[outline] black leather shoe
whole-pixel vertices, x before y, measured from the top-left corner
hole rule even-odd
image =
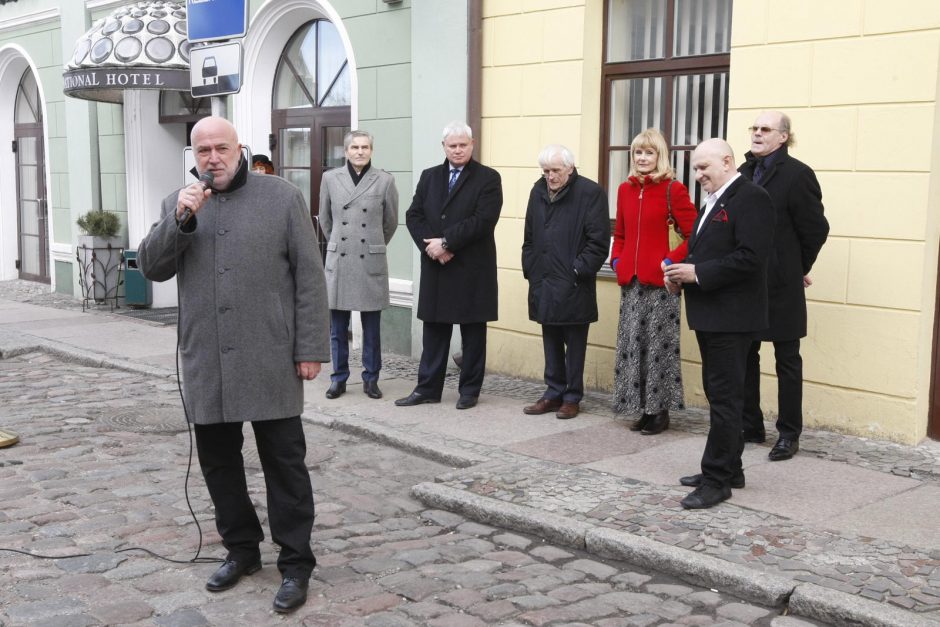
[[[754,432],[744,431],[742,434],[745,443],[764,443],[766,439],[766,433],[763,431],[758,432]]]
[[[632,431],[641,431],[647,427],[648,425],[656,416],[655,414],[644,414],[640,418],[636,420],[630,425],[629,429]]]
[[[409,396],[394,401],[396,406],[411,406],[429,403],[439,403],[441,398],[433,398],[413,391]]]
[[[728,487],[717,488],[709,485],[700,485],[680,502],[684,509],[705,509],[710,508],[726,500],[731,497],[731,489]]]
[[[702,484],[703,474],[696,474],[694,475],[680,477],[679,482],[681,485],[689,487],[698,487]],[[733,476],[729,484],[731,488],[738,489],[743,489],[745,486],[745,477],[743,473]]]
[[[226,560],[218,569],[207,581],[206,585],[206,589],[212,592],[224,591],[233,587],[237,584],[241,577],[252,574],[260,570],[262,566],[260,560],[252,562],[239,561],[233,560]]]
[[[478,396],[466,395],[460,395],[460,396],[456,404],[456,409],[460,410],[467,409],[471,408],[477,405],[478,400]]]
[[[327,399],[335,399],[343,395],[346,391],[346,382],[333,381],[325,394]]]
[[[384,396],[377,384],[377,381],[363,381],[363,390],[369,398],[376,399],[380,399]]]
[[[658,434],[668,429],[670,420],[668,410],[664,410],[654,416],[652,420],[641,430],[641,435],[653,435]]]
[[[780,437],[777,441],[769,453],[768,456],[771,461],[781,461],[790,459],[799,451],[799,442],[795,439],[789,439]]]
[[[279,613],[287,613],[292,612],[300,607],[306,602],[308,585],[307,581],[289,577],[284,579],[275,597],[273,604],[273,609]]]

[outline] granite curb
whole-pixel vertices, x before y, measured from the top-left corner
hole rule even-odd
[[[480,523],[493,525],[539,536],[551,542],[584,550],[600,557],[616,559],[671,575],[693,584],[716,589],[746,600],[777,608],[787,608],[789,612],[802,617],[842,625],[847,624],[868,627],[937,627],[940,623],[896,608],[841,592],[767,573],[763,573],[713,557],[674,547],[618,530],[606,528],[490,498],[440,484],[425,482],[412,487],[412,495],[428,507],[455,512]]]
[[[82,349],[60,342],[2,330],[0,334],[0,359],[15,357],[27,353],[40,351],[58,358],[65,362],[74,363],[84,366],[110,368],[160,378],[176,378],[176,371]]]
[[[413,437],[404,437],[398,429],[384,427],[367,420],[351,417],[347,415],[329,415],[321,411],[313,414],[304,413],[301,418],[308,422],[372,440],[424,458],[456,468],[467,468],[489,460],[480,456],[469,455],[465,452],[423,441]]]

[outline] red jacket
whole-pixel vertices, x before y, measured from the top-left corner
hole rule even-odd
[[[647,176],[641,180],[632,176],[618,188],[617,211],[611,259],[611,265],[617,274],[618,284],[627,285],[636,276],[640,283],[647,285],[664,286],[663,273],[659,265],[667,257],[674,262],[683,262],[687,253],[687,242],[698,212],[690,199],[687,188],[677,180],[672,186],[670,197],[672,214],[684,238],[683,242],[673,250],[669,250],[669,230],[666,192],[672,178],[655,183]]]

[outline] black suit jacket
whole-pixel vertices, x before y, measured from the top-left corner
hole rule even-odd
[[[406,213],[406,225],[416,245],[421,252],[421,273],[417,317],[427,322],[458,323],[484,322],[498,319],[498,295],[496,261],[495,228],[502,206],[501,178],[497,171],[472,160],[464,167],[453,190],[448,194],[449,165],[446,159],[443,164],[424,170],[420,177],[412,203]],[[430,259],[424,252],[427,245],[423,240],[442,236],[447,239],[448,247],[455,255],[446,265]]]
[[[779,148],[770,167],[763,175],[759,183],[770,195],[776,211],[776,226],[773,246],[768,267],[769,313],[769,328],[759,336],[763,340],[792,340],[807,336],[807,314],[803,277],[809,273],[828,235],[829,225],[824,215],[820,186],[812,169],[800,161],[788,155],[787,147]],[[757,160],[749,151],[739,170],[747,179],[752,179]]]
[[[774,209],[769,195],[760,187],[743,177],[738,177],[718,199],[699,232],[698,228],[703,216],[700,210],[689,241],[687,263],[694,263],[698,283],[683,285],[686,302],[686,314],[690,328],[697,331],[718,332],[754,332],[766,329],[768,322],[768,309],[766,275],[767,261],[772,244],[774,228]]]

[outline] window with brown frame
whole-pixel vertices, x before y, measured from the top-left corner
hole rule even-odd
[[[688,186],[697,205],[699,200],[689,161],[693,148],[704,139],[726,136],[732,0],[606,0],[604,18],[604,61],[602,71],[602,135],[600,165],[609,195],[611,218],[616,216],[616,191],[629,172],[629,143],[636,134],[651,127],[660,129],[670,145],[677,178]]]

